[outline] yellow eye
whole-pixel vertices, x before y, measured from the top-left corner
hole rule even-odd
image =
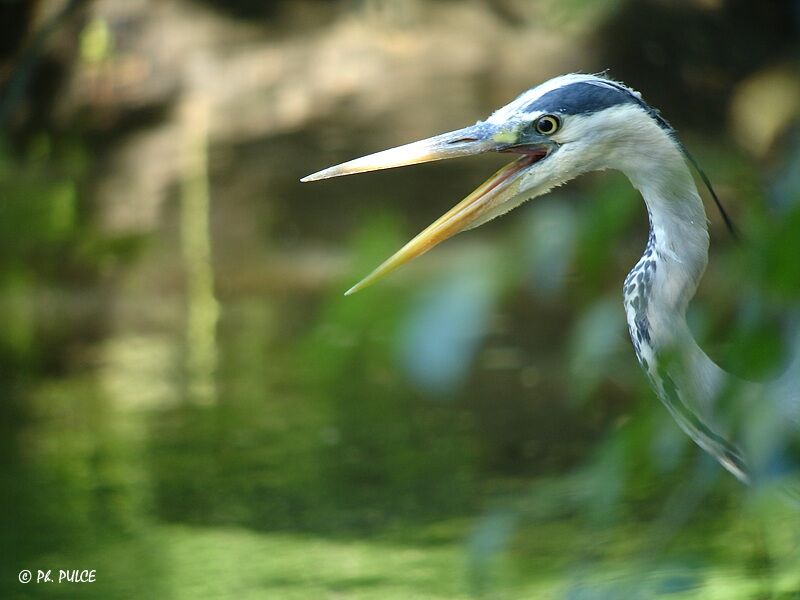
[[[560,129],[561,121],[556,115],[547,114],[539,117],[535,122],[535,128],[537,132],[543,135],[551,135]]]

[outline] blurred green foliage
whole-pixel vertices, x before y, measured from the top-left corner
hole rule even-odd
[[[791,598],[800,593],[800,525],[795,507],[769,489],[744,490],[685,436],[655,399],[630,350],[621,305],[621,282],[646,242],[646,218],[637,194],[619,173],[586,176],[481,231],[466,234],[387,281],[347,299],[340,293],[403,243],[419,220],[433,208],[428,195],[456,189],[472,166],[444,165],[340,185],[331,192],[301,188],[296,179],[329,153],[363,153],[383,139],[379,133],[343,134],[365,127],[342,105],[342,130],[316,123],[262,141],[213,142],[209,148],[210,230],[195,232],[212,247],[213,295],[221,310],[209,342],[216,358],[212,394],[200,400],[192,391],[186,318],[188,266],[179,253],[180,184],[172,181],[153,231],[133,234],[106,228],[100,218],[111,199],[97,193],[96,182],[115,163],[99,160],[108,147],[130,143],[136,124],[109,114],[103,139],[36,126],[0,143],[0,435],[1,596],[11,598],[466,598]],[[744,235],[741,245],[730,240],[711,209],[712,261],[689,318],[701,344],[729,370],[749,378],[772,375],[784,357],[800,291],[800,187],[793,175],[800,153],[791,140],[776,150],[771,170],[705,131],[688,131],[685,139],[729,200]],[[97,568],[98,582],[90,587],[20,585],[16,575],[22,569]],[[125,51],[105,22],[93,20],[82,30],[81,59],[100,69],[110,50]],[[236,16],[272,18],[282,7],[242,1],[228,11]],[[142,110],[143,129],[172,113]],[[561,11],[589,11],[584,0],[570,0]],[[514,22],[514,3],[491,3]],[[391,205],[408,196],[416,205]]]

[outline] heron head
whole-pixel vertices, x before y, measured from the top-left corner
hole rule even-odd
[[[600,76],[572,74],[554,78],[524,93],[486,119],[468,127],[373,154],[322,170],[302,179],[308,181],[488,152],[499,152],[519,155],[514,161],[505,166],[346,293],[353,293],[459,232],[476,227],[585,172],[608,168],[625,169],[625,164],[641,156],[642,148],[633,143],[631,135],[663,136],[668,126],[633,90]]]

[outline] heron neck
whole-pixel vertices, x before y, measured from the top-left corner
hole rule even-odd
[[[709,241],[706,214],[695,184],[678,148],[669,139],[667,148],[650,159],[639,157],[635,160],[636,168],[624,171],[632,183],[642,194],[648,211],[650,231],[644,254],[625,280],[624,291],[626,314],[630,333],[637,356],[655,391],[678,423],[695,442],[717,458],[725,467],[742,480],[748,480],[738,449],[727,440],[714,408],[725,374],[697,345],[686,322],[685,312],[707,265]]]
[[[653,302],[665,314],[682,317],[706,268],[709,244],[706,213],[691,174],[678,149],[674,148],[673,152],[664,153],[654,158],[648,166],[627,174],[631,182],[641,193],[647,207],[650,229],[647,247],[642,260],[650,259],[656,263],[651,268],[658,267],[653,277],[650,295]]]

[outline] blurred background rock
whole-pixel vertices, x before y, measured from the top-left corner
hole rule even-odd
[[[800,6],[796,1],[662,0],[300,0],[296,1],[8,0],[0,4],[0,293],[0,371],[3,597],[459,598],[471,596],[597,598],[789,598],[800,593],[800,519],[783,504],[743,489],[690,443],[651,394],[629,347],[618,288],[645,243],[646,216],[637,195],[619,173],[587,176],[476,233],[465,234],[375,288],[344,300],[340,292],[487,177],[504,159],[490,156],[302,186],[299,177],[345,159],[471,123],[540,81],[567,71],[604,71],[640,90],[671,121],[712,178],[746,240],[734,245],[711,206],[712,261],[690,314],[696,334],[713,357],[740,376],[767,377],[780,365],[786,323],[800,296],[800,76],[798,65]],[[97,584],[47,587],[16,583],[21,568],[97,568]]]

